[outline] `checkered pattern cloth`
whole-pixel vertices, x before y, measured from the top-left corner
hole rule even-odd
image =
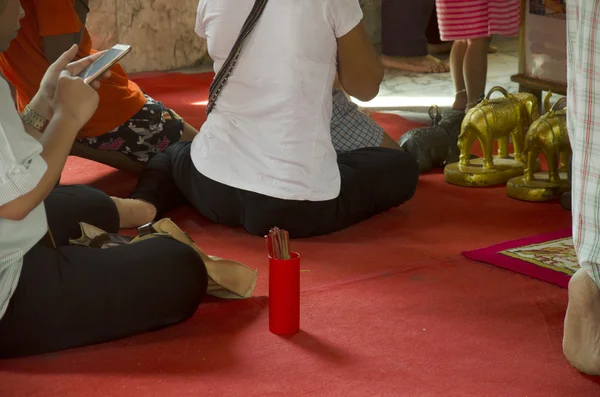
[[[568,99],[568,127],[573,154],[572,165],[572,199],[573,233],[574,244],[580,265],[600,287],[600,75],[600,0],[567,0]]]
[[[347,98],[343,91],[334,88],[333,93],[333,108],[331,126],[331,135],[333,144],[336,151],[341,152],[345,152],[370,147],[379,147],[383,141],[384,133],[383,129],[369,116],[361,112],[359,108]]]

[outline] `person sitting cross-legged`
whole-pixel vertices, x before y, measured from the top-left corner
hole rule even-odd
[[[85,125],[97,108],[99,81],[88,85],[75,76],[98,56],[91,56],[72,63],[78,49],[75,45],[48,68],[41,81],[39,90],[27,105],[37,117],[18,116],[8,83],[0,76],[0,358],[10,358],[51,352],[109,341],[162,328],[183,321],[194,314],[207,292],[208,280],[207,269],[200,255],[191,247],[174,239],[160,237],[136,243],[105,249],[72,245],[71,240],[81,238],[80,221],[113,233],[118,232],[120,219],[117,207],[107,194],[86,186],[55,186],[80,127]],[[5,50],[16,34],[23,13],[19,0],[0,0],[0,52]],[[41,117],[50,120],[43,134],[39,130]]]
[[[368,101],[377,95],[383,76],[383,66],[369,39],[362,21],[362,12],[357,1],[338,0],[300,1],[268,1],[238,60],[236,65],[200,132],[192,143],[178,143],[152,159],[141,174],[137,188],[129,199],[115,199],[123,214],[122,227],[139,226],[186,200],[212,222],[234,227],[242,227],[252,234],[264,236],[274,225],[289,231],[291,237],[310,237],[338,231],[398,206],[414,195],[419,175],[417,163],[410,154],[397,148],[367,147],[336,154],[331,135],[333,85],[337,71],[343,90],[360,100]],[[219,73],[230,53],[246,19],[253,8],[254,0],[200,0],[196,30],[199,35],[207,38],[209,53],[215,61],[215,71]],[[297,32],[310,32],[310,39],[304,35]]]

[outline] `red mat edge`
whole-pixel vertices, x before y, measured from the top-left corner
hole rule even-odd
[[[567,288],[571,276],[552,270],[543,268],[527,262],[498,253],[508,249],[521,247],[529,245],[542,243],[565,238],[572,235],[571,228],[549,233],[510,241],[484,248],[471,251],[467,251],[460,253],[464,256],[475,261],[486,263],[518,273],[522,274],[566,288]]]

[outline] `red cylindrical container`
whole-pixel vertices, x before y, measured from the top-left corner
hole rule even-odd
[[[290,252],[291,259],[283,260],[269,257],[269,324],[270,332],[279,335],[289,335],[296,334],[300,328],[300,255],[294,252]]]

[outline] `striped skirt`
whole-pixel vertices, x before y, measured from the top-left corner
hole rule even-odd
[[[520,23],[520,0],[436,0],[437,12],[442,41],[449,41],[489,37],[493,35],[512,36],[518,35]]]

